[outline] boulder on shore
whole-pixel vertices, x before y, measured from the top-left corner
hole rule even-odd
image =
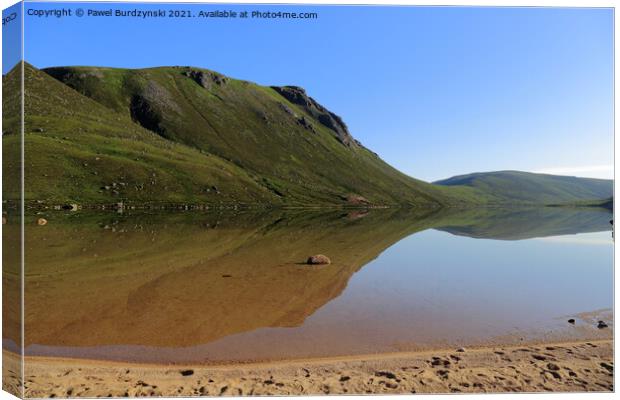
[[[307,264],[314,265],[324,265],[329,264],[332,262],[331,261],[327,256],[320,254],[309,257],[307,260]]]

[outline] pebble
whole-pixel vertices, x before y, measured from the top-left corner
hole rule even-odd
[[[320,254],[309,257],[307,260],[307,264],[316,265],[326,264],[330,264],[332,262],[331,261],[327,256]]]

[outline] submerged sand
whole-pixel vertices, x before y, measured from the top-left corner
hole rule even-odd
[[[354,394],[441,393],[470,392],[613,391],[613,344],[611,340],[589,341],[489,347],[471,349],[454,349],[377,355],[215,366],[183,365],[151,365],[87,360],[27,357],[25,373],[25,397],[176,396]],[[18,384],[19,359],[15,355],[5,352],[4,383],[6,389],[16,388]]]

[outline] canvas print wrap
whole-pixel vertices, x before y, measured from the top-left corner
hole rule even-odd
[[[214,4],[72,3],[27,1],[3,11],[3,390],[23,398],[457,393],[464,392],[613,392],[613,9],[601,8],[541,8]]]
[[[2,95],[2,131],[3,135],[2,152],[2,178],[3,184],[2,223],[2,312],[3,352],[2,363],[3,369],[2,389],[18,397],[23,397],[23,307],[23,222],[23,164],[22,160],[23,150],[23,121],[22,117],[23,95],[23,76],[21,72],[21,61],[23,57],[23,47],[22,4],[16,4],[3,11],[3,33],[2,50],[3,68]],[[12,70],[11,77],[3,72],[8,69]]]

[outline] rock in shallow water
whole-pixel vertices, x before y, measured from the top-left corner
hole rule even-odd
[[[324,265],[329,264],[332,262],[331,261],[327,256],[320,254],[312,256],[307,259],[307,264],[314,265]]]

